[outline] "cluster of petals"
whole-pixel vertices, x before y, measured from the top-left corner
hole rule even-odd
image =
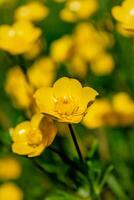
[[[38,1],[34,1],[30,2],[26,4],[21,6],[17,9],[15,11],[15,19],[18,20],[34,21],[38,21],[41,20],[47,16],[49,12],[48,8],[40,2]]]
[[[32,157],[40,155],[46,147],[50,145],[53,141],[56,135],[57,131],[57,130],[53,122],[50,118],[44,117],[44,115],[37,113],[32,117],[30,121],[25,121],[19,124],[13,129],[11,130],[11,134],[13,142],[12,147],[13,152],[18,154],[21,155],[27,155],[28,157]]]
[[[51,46],[50,51],[51,57],[57,62],[66,62],[69,70],[72,74],[78,74],[78,76],[82,76],[83,77],[86,75],[88,66],[90,64],[92,72],[97,75],[108,75],[113,71],[115,64],[114,66],[114,61],[112,55],[108,54],[106,50],[112,47],[114,42],[112,36],[106,32],[98,30],[91,24],[89,23],[79,23],[81,24],[77,25],[72,35],[66,35],[59,39],[54,41]]]
[[[86,112],[88,107],[94,102],[95,98],[98,94],[95,90],[90,87],[82,87],[81,83],[75,79],[68,78],[66,77],[62,77],[54,83],[53,87],[43,87],[37,90],[34,96],[37,106],[39,109],[41,113],[47,114],[54,117],[56,119],[61,122],[75,123],[79,123],[82,119]]]
[[[0,28],[0,49],[6,51],[11,54],[15,55],[17,54],[21,54],[25,53],[32,48],[33,44],[38,40],[41,34],[41,29],[36,27],[31,23],[28,21],[24,21],[18,20],[20,21],[16,21],[13,25],[1,25]]]

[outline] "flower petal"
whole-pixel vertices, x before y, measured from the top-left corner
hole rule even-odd
[[[34,95],[36,102],[37,105],[40,111],[40,112],[44,113],[53,114],[54,108],[54,100],[53,93],[53,89],[49,87],[44,87],[38,90],[37,91]]]

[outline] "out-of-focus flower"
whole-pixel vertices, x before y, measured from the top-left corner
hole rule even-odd
[[[132,37],[134,35],[134,31],[132,30],[124,29],[124,28],[121,23],[117,23],[116,28],[117,32],[126,37]]]
[[[46,117],[44,117],[44,115],[36,113],[32,118],[31,121],[25,121],[16,126],[16,128],[12,130],[11,129],[11,134],[13,142],[12,147],[13,152],[22,155],[27,155],[28,157],[32,157],[39,156],[47,146],[51,145],[56,135],[57,131],[57,130],[52,120]]]
[[[16,185],[14,183],[8,182],[9,183],[5,183],[1,185],[0,186],[0,200],[23,200],[23,193],[21,189]]]
[[[63,20],[70,22],[74,22],[81,19],[86,19],[93,15],[97,10],[98,8],[98,1],[96,0],[68,0],[67,2],[66,0],[65,8],[61,11],[60,15]]]
[[[34,96],[38,107],[40,111],[41,112],[47,114],[48,114],[54,117],[59,121],[63,122],[78,123],[81,121],[87,109],[90,105],[95,99],[95,98],[98,94],[95,90],[89,87],[86,87],[82,88],[82,86],[79,81],[65,77],[58,79],[54,84],[53,87],[44,87],[38,90],[37,91]]]
[[[96,100],[94,104],[92,105],[83,119],[82,124],[86,126],[88,128],[98,128],[106,124],[106,121],[105,120],[107,116],[111,113],[111,106],[107,99],[102,99],[100,100]]]
[[[48,8],[44,5],[41,3],[37,1],[35,1],[31,2],[27,3],[29,4],[23,5],[16,10],[15,13],[15,18],[16,20],[37,21],[41,20],[47,16],[49,12]]]
[[[34,25],[27,21],[16,21],[12,26],[8,25],[1,25],[0,28],[0,49],[1,49],[15,55],[16,54],[21,54],[26,52],[31,49],[33,45],[39,38],[41,34],[41,29],[39,28],[34,27]]]
[[[128,125],[134,123],[134,102],[128,94],[124,92],[121,92],[113,96],[112,104],[113,106],[114,112],[116,112],[118,119],[119,123],[122,125]]]
[[[4,180],[11,179],[17,179],[20,175],[21,171],[21,167],[19,163],[16,159],[10,157],[8,158],[1,158],[0,161],[0,179]]]
[[[59,62],[64,62],[68,57],[69,59],[69,54],[71,54],[70,50],[72,46],[72,38],[69,36],[63,36],[63,37],[53,42],[51,46],[51,57],[52,57],[54,61]]]
[[[28,70],[28,77],[30,82],[35,88],[39,88],[43,86],[51,86],[55,78],[55,71],[56,67],[54,62],[53,62],[51,58],[47,57],[44,57],[40,59],[35,62]]]
[[[78,56],[74,56],[68,64],[68,69],[70,73],[71,74],[79,78],[84,78],[86,75],[88,70],[88,66],[87,65],[84,61],[85,60],[83,60]]]
[[[129,33],[130,30],[130,37],[133,33],[134,36],[134,1],[132,0],[124,0],[121,6],[115,6],[112,10],[112,14],[115,19],[120,23],[121,23],[121,28],[126,30]]]
[[[91,70],[92,70],[94,74],[99,75],[107,75],[111,74],[112,70],[113,72],[114,66],[114,61],[111,55],[107,53],[100,53],[102,54],[98,55],[96,59],[92,61],[91,66]]]
[[[10,95],[13,100],[13,101],[17,107],[23,108],[25,109],[30,107],[32,99],[33,91],[32,87],[29,85],[27,81],[25,76],[22,71],[18,66],[17,66],[10,69],[7,74],[6,81],[5,89],[7,93],[8,94]]]
[[[58,3],[62,3],[66,1],[67,0],[53,0]]]
[[[26,59],[31,60],[37,57],[40,53],[42,49],[42,43],[40,39],[39,41],[37,41],[32,45],[31,50],[30,48],[27,52],[26,51],[24,55]]]

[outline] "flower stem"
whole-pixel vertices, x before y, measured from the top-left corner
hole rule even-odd
[[[75,135],[75,133],[71,124],[68,124],[68,125],[72,138],[77,152],[80,160],[83,164],[84,162],[84,158],[83,160],[82,154],[80,150],[79,145],[77,139]]]

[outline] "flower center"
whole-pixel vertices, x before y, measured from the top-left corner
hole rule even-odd
[[[68,97],[64,96],[65,97],[57,98],[56,97],[55,104],[55,112],[59,114],[61,117],[65,117],[66,119],[66,117],[74,114],[78,112],[76,111],[78,111],[79,107],[76,103],[74,99],[72,97]]]

